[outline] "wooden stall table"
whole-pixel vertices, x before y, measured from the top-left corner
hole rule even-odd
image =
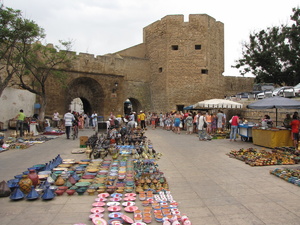
[[[289,146],[293,146],[293,142],[291,136],[291,130],[279,129],[258,129],[254,127],[252,129],[252,134],[253,144],[270,148],[280,147]]]

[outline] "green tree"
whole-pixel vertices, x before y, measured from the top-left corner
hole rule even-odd
[[[300,12],[300,8],[294,8],[291,17],[291,25],[284,25],[272,27],[256,32],[251,33],[249,37],[249,41],[242,44],[242,58],[235,61],[236,64],[231,67],[238,68],[241,74],[244,75],[250,73],[256,76],[255,80],[258,84],[259,82],[274,83],[280,85],[294,85],[300,82],[299,70],[300,66],[300,22],[299,18]]]
[[[0,12],[0,96],[5,88],[6,88],[16,72],[16,70],[22,62],[21,61],[20,53],[24,54],[27,50],[29,44],[34,42],[44,37],[44,33],[43,29],[39,27],[36,23],[30,20],[23,18],[20,10],[15,10],[10,8],[6,8],[1,5]],[[18,47],[18,51],[16,50]]]
[[[47,81],[50,76],[53,76],[56,81],[62,85],[63,85],[66,77],[66,74],[62,71],[70,66],[71,61],[75,56],[70,52],[71,46],[71,42],[66,42],[60,41],[60,45],[55,46],[49,45],[45,46],[38,42],[30,45],[30,48],[27,49],[27,52],[23,52],[23,56],[21,53],[22,60],[22,64],[16,70],[16,74],[18,77],[20,82],[18,85],[22,88],[27,90],[37,95],[41,102],[41,106],[39,114],[40,120],[44,120],[45,112],[47,105]]]

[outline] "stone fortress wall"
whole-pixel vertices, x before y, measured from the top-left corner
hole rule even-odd
[[[115,53],[99,56],[95,56],[91,54],[70,52],[76,57],[71,68],[63,69],[67,75],[66,84],[63,88],[53,77],[47,80],[47,86],[48,102],[45,115],[52,115],[55,110],[62,115],[67,111],[71,102],[75,98],[81,98],[86,112],[91,113],[95,111],[106,118],[112,112],[116,115],[124,115],[124,103],[128,98],[132,102],[134,111],[142,110],[156,112],[165,112],[178,109],[206,99],[218,98],[252,90],[253,78],[223,76],[224,68],[224,24],[205,14],[191,14],[186,22],[183,15],[169,15],[143,28],[143,42]],[[117,82],[119,87],[114,87]]]

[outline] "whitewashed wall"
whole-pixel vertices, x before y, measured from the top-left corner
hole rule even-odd
[[[17,115],[21,108],[22,110],[23,108],[25,116],[32,116],[34,113],[34,105],[36,102],[36,95],[28,91],[10,88],[6,88],[3,92],[0,98],[0,122],[4,122],[4,129],[8,128],[8,120],[13,118]]]

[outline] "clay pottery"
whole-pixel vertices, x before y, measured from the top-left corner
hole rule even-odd
[[[55,194],[59,196],[64,195],[62,194],[66,191],[62,190],[59,190],[59,189],[55,191]]]
[[[95,189],[87,189],[88,195],[92,196],[92,194],[93,196],[96,191]]]
[[[74,177],[72,176],[71,175],[68,179],[68,180],[73,186],[76,182],[76,181]]]
[[[54,192],[48,187],[50,186],[47,186],[42,196],[40,197],[44,200],[50,200],[54,198],[55,196]]]
[[[65,182],[64,179],[60,176],[58,176],[54,184],[57,186],[63,186]]]
[[[35,169],[30,169],[29,171],[28,178],[31,179],[32,183],[32,184],[35,188],[39,183],[39,178],[37,174]]]
[[[38,199],[40,195],[39,194],[36,190],[33,184],[31,187],[31,190],[26,197],[27,200],[34,200]]]
[[[76,191],[75,189],[69,189],[65,191],[67,192],[66,193],[69,195],[73,195]]]
[[[21,180],[20,180],[18,184],[21,191],[25,194],[27,194],[31,191],[32,181],[29,177],[28,179],[28,175],[23,175]]]
[[[18,185],[11,194],[10,197],[11,200],[19,200],[24,198],[25,196],[24,194],[20,189]]]
[[[68,188],[68,186],[60,186],[56,189],[64,191],[65,192]]]

